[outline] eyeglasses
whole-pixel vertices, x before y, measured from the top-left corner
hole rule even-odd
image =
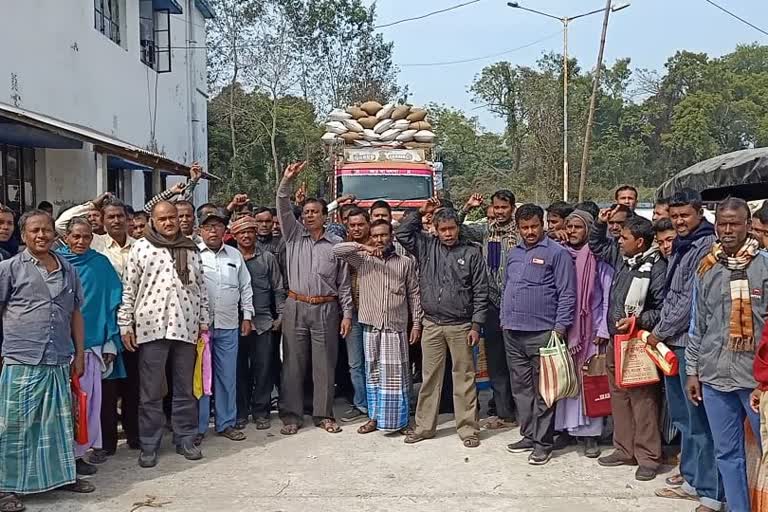
[[[214,231],[221,230],[223,231],[225,228],[222,224],[214,223],[210,224],[206,224],[201,226],[200,229],[201,231],[210,232]]]

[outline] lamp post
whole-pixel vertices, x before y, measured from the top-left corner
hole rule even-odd
[[[629,6],[629,3],[611,4],[609,0],[608,4],[603,9],[598,9],[573,16],[568,16],[560,17],[541,11],[523,6],[518,2],[507,2],[509,7],[529,12],[557,20],[563,25],[563,200],[567,202],[569,195],[569,176],[568,153],[568,29],[571,22],[577,19],[604,12],[616,12]]]

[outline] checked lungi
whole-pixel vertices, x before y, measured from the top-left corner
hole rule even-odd
[[[75,482],[74,437],[72,419],[69,365],[41,365],[5,364],[0,375],[0,492],[10,492],[26,494],[43,492]]]
[[[369,418],[377,422],[377,429],[384,431],[397,431],[407,426],[409,417],[409,393],[411,385],[411,375],[408,355],[409,347],[406,334],[386,329],[382,330],[363,324],[363,339],[365,354],[366,384]]]

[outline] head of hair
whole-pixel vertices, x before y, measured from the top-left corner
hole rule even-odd
[[[323,216],[328,214],[328,208],[327,204],[324,200],[312,197],[308,197],[301,205],[302,212],[304,208],[307,204],[315,204],[320,205]]]
[[[659,233],[667,231],[674,230],[674,227],[670,218],[662,218],[653,223],[653,228],[655,233]]]
[[[740,198],[732,197],[728,197],[719,203],[716,209],[716,218],[721,211],[728,210],[737,210],[741,209],[747,212],[747,220],[751,220],[751,213],[747,202]]]
[[[440,203],[440,207],[443,208],[451,209],[455,209],[454,203],[451,200],[447,199],[442,199]]]
[[[128,216],[131,217],[135,216],[135,212],[136,213],[133,207],[129,205],[125,205],[125,209]]]
[[[49,221],[52,228],[54,228],[54,222],[52,217],[48,213],[43,210],[37,209],[32,209],[22,214],[19,220],[19,229],[21,233],[24,233],[26,225],[30,218],[42,216],[46,217]]]
[[[667,208],[670,204],[670,200],[669,198],[665,198],[659,197],[661,198],[657,198],[654,204],[655,208],[657,206],[667,206]]]
[[[158,202],[152,206],[151,210],[150,215],[154,215],[155,211],[161,206],[171,206],[175,209],[176,207],[174,203],[169,201],[160,201]]]
[[[575,210],[580,210],[585,211],[589,213],[596,219],[597,219],[600,209],[596,202],[590,201],[585,201],[577,204],[574,207]]]
[[[86,226],[91,231],[92,227],[90,223],[86,218],[82,217],[73,217],[67,224],[66,229],[66,233],[68,236],[72,232],[75,227],[79,225]]]
[[[292,211],[296,219],[300,219],[302,215],[302,209],[299,205],[292,204]]]
[[[635,216],[634,213],[628,206],[621,204],[620,204],[615,203],[611,205],[610,209],[615,209],[617,214],[618,213],[626,213],[628,218]]]
[[[269,210],[273,217],[277,217],[278,213],[276,208],[269,208]]]
[[[763,224],[768,224],[768,201],[767,201],[757,210],[756,210],[752,216],[753,218],[758,220]]]
[[[515,221],[519,224],[523,220],[529,220],[537,216],[543,224],[544,218],[544,210],[540,206],[533,204],[528,203],[523,205],[516,209],[515,214]],[[567,217],[566,214],[563,218]]]
[[[498,199],[502,201],[506,202],[512,206],[515,206],[516,200],[514,193],[509,190],[505,189],[500,189],[495,192],[491,197],[491,203],[494,199]]]
[[[440,208],[434,212],[433,217],[433,225],[436,226],[443,222],[448,222],[452,221],[456,223],[457,226],[460,226],[460,222],[458,213],[452,208]]]
[[[0,204],[0,213],[3,213],[10,214],[15,217],[16,216],[14,211],[9,207],[3,204]],[[44,213],[48,213],[44,211],[43,209]]]
[[[369,213],[365,210],[356,206],[353,206],[353,208],[349,210],[347,217],[348,218],[355,216],[362,216],[365,218],[366,222],[370,223],[370,217]]]
[[[695,190],[690,188],[683,188],[675,193],[669,200],[669,207],[678,207],[691,206],[695,211],[701,209],[703,203],[701,194]]]
[[[376,227],[381,226],[388,226],[390,235],[393,233],[393,228],[391,223],[383,219],[378,219],[374,221],[373,221],[370,226],[371,230]]]
[[[339,209],[339,214],[342,218],[346,216],[347,216],[347,212],[348,212],[355,208],[359,208],[354,204],[350,203],[344,203]]]
[[[44,200],[37,205],[37,209],[44,210],[49,209],[53,209],[53,204],[48,201]]]
[[[187,200],[179,200],[175,202],[176,207],[183,206],[189,206],[193,211],[194,213],[195,209],[193,203]]]
[[[617,188],[615,192],[614,197],[617,201],[620,192],[628,191],[632,191],[634,194],[636,199],[637,197],[638,199],[639,195],[638,191],[634,186],[628,185],[622,185]]]
[[[651,247],[655,239],[655,233],[652,222],[639,215],[635,215],[628,219],[624,225],[624,229],[626,229],[636,238],[642,238],[645,242],[645,248],[647,249]]]
[[[252,214],[254,217],[263,213],[270,213],[270,215],[274,216],[272,213],[271,209],[266,207],[258,207],[256,208],[255,208]]]
[[[123,210],[126,216],[128,216],[128,212],[126,204],[119,199],[114,197],[110,197],[104,201],[101,207],[102,212],[107,208],[112,207],[124,209]]]
[[[376,200],[371,206],[369,210],[370,213],[377,209],[386,209],[391,215],[391,207],[387,201],[381,200]]]
[[[208,202],[199,206],[196,210],[196,214],[199,216],[202,211],[206,209],[218,209],[218,206],[213,203],[209,202]]]
[[[563,201],[556,201],[549,206],[546,210],[547,213],[556,215],[564,219],[568,217],[572,213],[574,209],[571,205]]]
[[[142,217],[146,220],[148,220],[148,216],[146,212],[142,210],[139,210],[134,212],[134,218]]]

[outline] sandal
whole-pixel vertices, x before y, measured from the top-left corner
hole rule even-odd
[[[411,435],[414,433],[414,429],[410,426],[406,426],[398,431],[399,434],[405,436]]]
[[[0,493],[0,512],[22,512],[27,509],[18,495],[13,493]]]
[[[377,422],[374,420],[369,420],[358,428],[357,431],[360,434],[367,434],[373,432],[377,430]]]
[[[76,479],[75,483],[69,484],[61,487],[60,490],[81,494],[86,494],[91,493],[95,491],[95,486],[91,483],[86,480],[80,479]]]
[[[513,420],[508,420],[498,417],[494,416],[488,418],[484,425],[484,428],[490,430],[498,430],[517,427],[518,425],[517,421]]]
[[[342,432],[342,429],[338,426],[334,420],[326,418],[322,420],[318,423],[318,427],[323,429],[327,432],[333,434]]]
[[[232,441],[243,441],[247,439],[244,433],[235,429],[232,427],[227,427],[223,431],[218,433],[218,435],[226,438]]]
[[[299,429],[299,426],[295,424],[287,424],[282,427],[280,431],[281,435],[296,435]]]
[[[414,444],[431,438],[431,437],[423,435],[424,434],[418,434],[414,432],[410,434],[406,435],[404,442],[407,444]]]
[[[476,436],[469,436],[463,440],[463,443],[464,447],[471,448],[475,448],[480,446],[480,441],[478,437]]]
[[[665,483],[669,486],[676,487],[682,486],[685,481],[683,476],[679,473],[677,474],[669,477],[665,479]]]
[[[253,420],[257,430],[267,430],[271,428],[271,422],[269,418],[257,418]]]
[[[654,494],[658,497],[670,499],[678,499],[694,501],[698,501],[699,497],[694,494],[689,494],[685,492],[680,488],[669,487],[656,490]]]

